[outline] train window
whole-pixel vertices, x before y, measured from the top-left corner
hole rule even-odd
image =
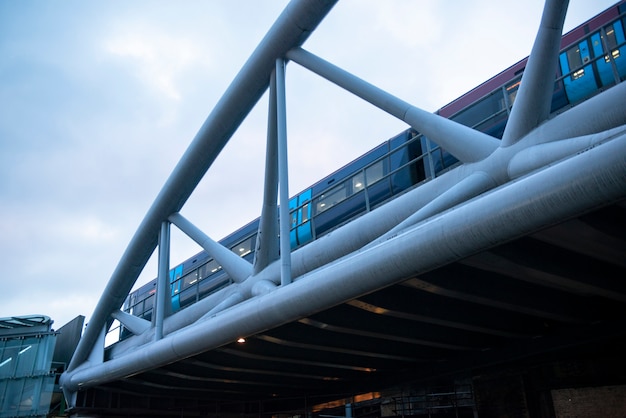
[[[375,183],[383,178],[384,172],[384,167],[383,160],[381,160],[369,167],[365,171],[366,185],[369,186]]]
[[[154,294],[152,294],[144,300],[143,312],[151,311],[153,307],[154,303],[154,298],[155,300]]]
[[[127,305],[126,303],[127,308],[125,311],[133,315],[136,315],[135,310],[136,312],[137,295],[136,291],[135,293],[131,293],[127,299]]]
[[[242,257],[252,252],[253,250],[253,238],[255,237],[251,237],[247,239],[232,247],[231,250],[234,252],[238,255]]]
[[[452,117],[451,119],[468,127],[475,127],[489,118],[505,109],[505,105],[504,98],[501,91],[498,90],[474,104],[469,106]]]
[[[620,50],[618,49],[616,49],[611,52],[611,56],[613,60],[617,59],[620,55]],[[607,63],[611,61],[610,60],[608,53],[605,57],[605,60]]]
[[[610,25],[606,27],[607,46],[609,50],[614,48],[618,45],[617,38],[615,28],[613,24]]]
[[[605,55],[605,60],[608,64],[611,58],[614,60],[620,57],[620,49],[617,48],[620,43],[623,42],[624,37],[622,29],[622,25],[620,21],[618,21],[610,25],[605,28],[607,49],[611,52],[609,57],[609,54]]]
[[[309,209],[309,203],[307,203],[302,206],[302,218],[301,223],[304,223],[308,221],[309,219],[309,212],[308,207]]]
[[[364,172],[362,171],[352,177],[351,182],[352,180],[352,193],[355,193],[363,189],[365,185],[364,176]]]
[[[197,283],[198,279],[198,269],[196,269],[190,273],[182,277],[183,283],[183,289],[193,285],[193,284]]]
[[[570,70],[575,70],[571,75],[571,79],[575,80],[584,76],[585,72],[584,68],[577,69],[583,65],[583,61],[581,57],[581,50],[578,45],[573,47],[566,51],[566,54]]]
[[[582,61],[580,57],[580,48],[577,46],[571,48],[566,52],[570,69],[576,68],[582,66]]]
[[[518,79],[506,86],[506,93],[508,96],[508,101],[509,101],[508,105],[511,107],[515,101],[518,90],[521,83],[521,79]]]
[[[199,268],[199,279],[201,280],[215,273],[221,269],[221,266],[214,260],[210,261]]]
[[[342,183],[323,194],[319,196],[316,200],[316,213],[320,213],[326,210],[345,199],[347,195],[345,184],[346,183]]]

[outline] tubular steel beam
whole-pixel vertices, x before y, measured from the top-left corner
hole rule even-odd
[[[280,249],[281,271],[281,285],[285,285],[291,283],[291,257],[290,234],[289,200],[288,177],[288,162],[286,125],[285,63],[283,59],[279,58],[276,62],[276,105],[278,152],[279,185],[280,211]]]
[[[215,159],[237,128],[267,89],[271,72],[275,69],[276,59],[284,56],[287,51],[302,44],[335,4],[337,0],[293,0],[285,9],[235,78],[202,126],[150,208],[117,265],[92,315],[68,368],[69,372],[87,359],[101,329],[109,320],[111,313],[120,307],[156,247],[160,224],[171,214],[180,210]]]
[[[168,219],[183,232],[198,244],[213,258],[220,264],[232,279],[237,283],[242,282],[248,278],[252,272],[252,267],[250,263],[219,243],[213,240],[205,234],[198,228],[190,222],[179,213],[173,213]]]
[[[550,113],[554,83],[562,34],[562,30],[568,5],[568,0],[548,0],[545,4],[539,30],[521,80],[521,84],[502,138],[502,147],[509,146],[516,142],[547,119]]]
[[[484,159],[494,151],[499,145],[500,141],[486,134],[435,114],[422,110],[363,80],[311,53],[301,48],[294,48],[287,53],[287,58],[302,66],[397,118],[405,122],[436,143],[440,145],[462,162],[474,162]]]
[[[278,146],[276,136],[277,136],[276,103],[276,87],[275,72],[273,72],[270,80],[266,150],[263,202],[262,206],[253,265],[253,275],[257,274],[265,268],[279,257],[278,228],[278,210],[277,206],[278,200]]]
[[[157,301],[155,305],[156,306],[155,319],[155,339],[158,340],[163,337],[163,321],[165,317],[166,305],[170,288],[169,283],[170,229],[170,225],[168,221],[162,222],[159,236],[158,269],[158,278],[156,296]]]
[[[226,344],[243,335],[252,335],[281,323],[289,322],[447,264],[582,213],[625,198],[626,154],[624,83],[538,126],[524,123],[525,136],[506,147],[498,147],[492,138],[418,109],[382,91],[304,51],[299,46],[334,3],[302,0],[290,4],[241,71],[205,123],[152,206],[115,271],[70,365],[60,380],[66,393],[112,381],[155,368]],[[469,162],[407,193],[295,252],[291,258],[292,285],[276,288],[284,267],[282,261],[270,263],[271,255],[262,262],[268,267],[247,271],[241,277],[254,272],[252,276],[224,289],[220,299],[209,297],[188,309],[184,318],[175,315],[164,321],[163,339],[157,340],[137,340],[148,344],[110,357],[108,361],[83,364],[112,313],[116,312],[155,247],[158,228],[162,221],[180,218],[177,213],[236,128],[267,87],[273,71],[280,72],[284,55],[409,123],[436,141],[450,141],[446,147],[464,161]],[[275,126],[270,123],[268,138],[276,137],[276,147],[280,149],[280,125],[284,110],[276,99]],[[548,148],[552,150],[552,159],[536,168],[533,155]],[[282,222],[288,220],[288,200],[280,194]],[[286,146],[281,150],[272,150],[271,161],[286,156]],[[266,187],[266,196],[276,198],[275,186]],[[286,177],[274,172],[280,184],[286,185]],[[198,321],[189,321],[192,311],[201,316]],[[273,170],[287,169],[279,160]],[[148,338],[151,331],[137,337]],[[276,208],[270,203],[268,212]],[[211,309],[201,312],[210,303]]]
[[[252,335],[280,323],[296,320],[328,307],[420,274],[553,224],[626,197],[622,181],[626,175],[626,134],[514,182],[506,187],[498,188],[484,195],[411,227],[371,248],[357,252],[309,273],[292,283],[267,294],[239,304],[213,318],[198,322],[134,352],[90,367],[86,367],[64,376],[63,388],[74,392],[85,385],[93,386],[112,381],[206,351],[234,341],[242,335]],[[318,292],[321,285],[327,290]]]

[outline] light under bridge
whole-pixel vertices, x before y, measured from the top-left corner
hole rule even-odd
[[[618,64],[619,54],[607,54],[615,78],[588,99],[555,113],[551,108],[567,1],[548,0],[533,49],[526,64],[513,106],[508,106],[501,139],[420,109],[389,94],[303,49],[306,40],[335,3],[331,1],[295,0],[289,4],[231,84],[186,151],[137,230],[96,307],[61,383],[72,412],[78,415],[179,415],[278,414],[310,414],[318,405],[367,393],[394,391],[441,378],[506,365],[548,361],[554,356],[615,356],[626,347],[623,323],[626,316],[626,107],[626,87]],[[440,175],[424,176],[424,181],[292,251],[288,182],[284,68],[287,62],[306,68],[403,121],[456,158],[460,164]],[[270,99],[264,195],[252,263],[210,238],[181,215],[185,203],[244,118],[268,89]],[[228,274],[231,284],[172,314],[168,236],[172,224],[197,242]],[[159,277],[150,321],[122,311],[124,302],[155,248],[159,255]],[[105,333],[116,319],[130,336],[105,350]]]

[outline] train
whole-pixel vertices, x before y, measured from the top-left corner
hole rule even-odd
[[[342,225],[398,196],[438,176],[460,164],[456,158],[416,130],[409,128],[382,143],[353,161],[292,197],[289,202],[291,223],[290,238],[292,250],[302,247]],[[626,21],[626,0],[622,0],[564,35],[562,39],[558,67],[553,95],[551,112],[560,113],[626,79],[626,42],[624,28]],[[502,137],[528,58],[525,58],[435,112],[440,115],[498,138]],[[172,313],[179,311],[233,282],[214,259],[202,251],[170,270],[171,298]],[[257,218],[221,240],[220,243],[248,261],[253,262],[259,222]],[[157,283],[154,279],[129,294],[122,308],[126,312],[149,321],[152,317]]]

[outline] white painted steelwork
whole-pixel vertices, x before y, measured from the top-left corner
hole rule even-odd
[[[72,361],[61,382],[68,398],[76,391],[160,367],[304,317],[469,256],[626,197],[626,83],[622,83],[553,118],[547,120],[567,0],[547,0],[540,28],[502,142],[482,133],[417,108],[361,80],[299,48],[304,39],[330,9],[332,2],[292,1],[234,81],[189,148],[154,203],[114,273]],[[278,259],[277,230],[278,183],[288,181],[280,171],[286,168],[279,142],[284,107],[279,103],[281,75],[270,75],[281,66],[283,57],[294,61],[401,119],[465,163],[291,253],[287,274],[285,260]],[[270,91],[266,185],[254,266],[211,240],[177,213],[199,180],[248,111],[269,85]],[[145,321],[130,320],[118,310],[155,246],[158,229],[165,220],[173,223],[199,243],[231,276],[236,282],[162,321],[157,330]],[[94,345],[111,316],[137,335],[112,347],[107,362],[92,355],[103,351]],[[287,206],[281,191],[279,200]]]

